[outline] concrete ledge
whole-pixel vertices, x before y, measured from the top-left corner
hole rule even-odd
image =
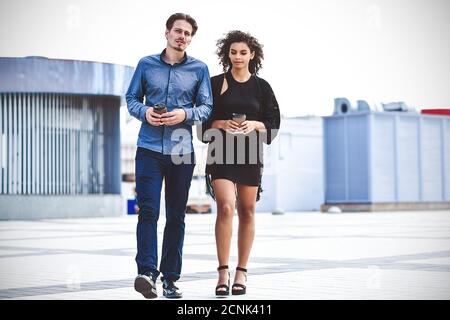
[[[412,203],[408,203],[403,203],[332,203],[334,204],[327,203],[321,205],[321,212],[327,212],[330,207],[336,207],[340,208],[342,212],[365,212],[388,211],[403,211],[426,210],[450,210],[450,202],[434,202]]]
[[[122,207],[122,200],[120,195],[113,195],[110,194],[106,195],[0,195],[0,220],[33,220],[55,218],[74,218],[97,217],[109,217],[120,216],[123,214]]]
[[[33,93],[59,93],[85,95],[117,96],[123,100],[134,72],[134,67],[107,63],[75,60],[53,59],[33,56],[24,58],[10,57],[0,57],[0,72],[2,76],[2,82],[0,82],[0,92],[16,93],[20,92]]]

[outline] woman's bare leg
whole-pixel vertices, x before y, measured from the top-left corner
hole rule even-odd
[[[255,234],[255,213],[256,199],[258,188],[257,186],[238,185],[237,186],[238,199],[237,206],[239,219],[238,236],[238,266],[246,269]],[[245,284],[245,273],[241,271],[236,271],[234,282],[236,283]]]
[[[215,227],[216,247],[219,266],[228,265],[229,261],[230,249],[232,234],[232,225],[236,199],[235,188],[235,184],[231,181],[224,179],[214,179],[212,182],[216,198],[217,210],[217,214]],[[220,270],[218,284],[227,284],[229,270]],[[223,287],[218,290],[225,290]]]

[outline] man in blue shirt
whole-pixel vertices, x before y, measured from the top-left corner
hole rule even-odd
[[[177,12],[167,19],[165,35],[168,43],[162,53],[142,58],[138,64],[126,95],[128,109],[131,115],[142,121],[137,143],[136,164],[136,184],[137,202],[140,210],[137,228],[137,250],[136,261],[138,269],[138,275],[135,280],[135,289],[147,298],[156,298],[157,294],[155,283],[158,276],[162,272],[163,293],[166,298],[181,298],[183,293],[174,284],[180,277],[185,226],[184,221],[189,190],[195,164],[195,157],[192,142],[192,124],[206,121],[212,113],[212,98],[209,71],[203,62],[189,56],[185,52],[197,30],[197,23],[191,16]],[[160,270],[158,270],[157,222],[159,216],[161,192],[163,179],[165,184],[166,222],[163,239]],[[154,107],[163,104],[167,110],[162,113]]]

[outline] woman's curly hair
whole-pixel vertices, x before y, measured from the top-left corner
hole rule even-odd
[[[229,53],[231,45],[234,43],[242,42],[247,44],[251,52],[254,52],[254,57],[249,63],[249,71],[253,74],[257,74],[262,67],[262,61],[264,58],[263,49],[263,45],[259,43],[257,39],[249,34],[238,30],[234,30],[227,33],[224,38],[217,40],[217,49],[216,53],[219,55],[220,63],[223,67],[223,71],[226,72],[231,68],[232,64],[229,58]]]

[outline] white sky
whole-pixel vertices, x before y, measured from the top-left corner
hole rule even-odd
[[[264,67],[259,74],[272,85],[284,116],[315,115],[331,115],[335,97],[346,97],[353,101],[360,99],[373,103],[403,101],[416,108],[450,108],[450,0],[314,0],[302,1],[232,0],[224,1],[210,0],[170,1],[128,0],[0,0],[0,56],[18,57],[36,55],[54,58],[87,60],[122,64],[134,66],[141,57],[161,51],[165,46],[165,20],[174,12],[190,13],[199,23],[199,29],[187,52],[208,64],[212,76],[221,72],[215,52],[215,41],[231,29],[249,31],[264,44],[265,54]]]

